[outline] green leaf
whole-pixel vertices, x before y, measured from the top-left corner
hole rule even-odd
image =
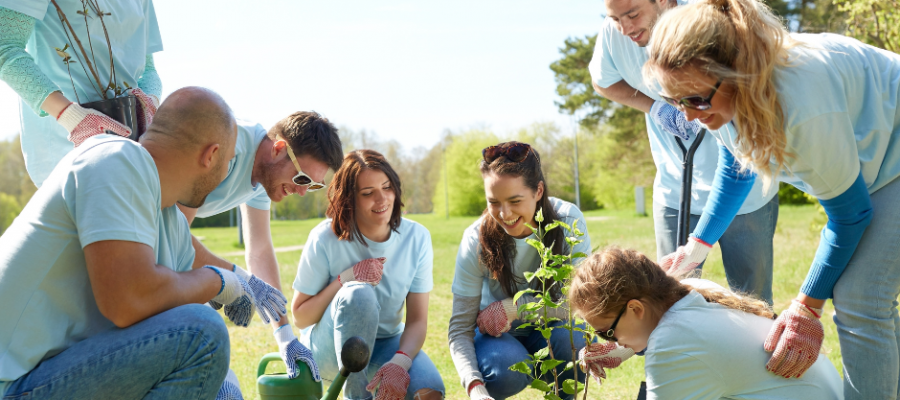
[[[536,222],[541,223],[544,221],[544,217],[542,211],[542,209],[538,209],[534,218]]]
[[[550,360],[545,360],[541,362],[540,368],[541,374],[545,374],[550,370],[557,367],[557,366],[566,362],[566,361],[562,360],[548,359]]]
[[[572,258],[586,258],[587,256],[587,255],[581,252],[577,252],[571,255]]]
[[[545,339],[549,339],[551,336],[553,328],[546,328],[542,329],[538,329],[542,334],[542,335]]]
[[[584,234],[578,227],[578,220],[576,219],[570,230],[571,231],[577,236],[583,236]]]
[[[541,308],[541,304],[538,302],[533,302],[531,303],[527,303],[521,306],[520,305],[520,309],[525,309],[522,311],[528,312],[532,312],[537,310]]]
[[[569,291],[569,286],[565,286],[561,288],[561,291],[562,295],[567,296]]]
[[[558,220],[554,222],[559,224],[558,225],[563,227],[564,228],[569,231],[572,231],[572,229],[570,225],[561,220]]]
[[[514,295],[513,299],[514,303],[518,301],[524,294],[533,293],[535,292],[535,290],[531,288],[527,288],[519,291]]]
[[[541,391],[546,393],[547,392],[551,391],[552,389],[547,383],[539,379],[534,379],[531,384],[530,387]]]
[[[523,329],[532,327],[534,325],[531,323],[524,323],[516,327],[516,329]]]
[[[523,361],[515,364],[508,368],[512,371],[519,372],[523,374],[530,375],[532,371],[531,370],[530,365]]]
[[[563,371],[567,371],[573,369],[574,367],[574,362],[571,361],[567,363]]]
[[[546,347],[541,349],[534,353],[534,357],[537,359],[542,359],[546,358],[549,354],[549,347]]]
[[[530,283],[534,277],[534,273],[526,271],[523,274],[527,281],[528,282]]]
[[[554,309],[559,307],[559,304],[555,303],[549,298],[543,298],[542,300],[545,305],[551,308],[555,308]]]
[[[562,400],[560,397],[555,394],[551,393],[547,393],[544,397],[545,400]]]
[[[584,384],[578,382],[573,379],[568,379],[563,382],[563,391],[567,394],[576,394],[576,386],[578,392],[582,392],[584,389]]]
[[[536,249],[539,253],[543,251],[544,249],[544,244],[541,242],[535,239],[530,238],[526,238],[526,243],[530,245]]]

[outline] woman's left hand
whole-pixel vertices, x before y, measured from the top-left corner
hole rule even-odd
[[[588,371],[594,378],[598,384],[602,384],[602,379],[606,379],[606,375],[605,368],[616,368],[623,362],[635,354],[633,350],[625,347],[619,346],[614,342],[607,342],[603,343],[591,343],[579,352],[579,360],[584,369]]]
[[[517,306],[511,297],[500,301],[496,301],[492,303],[487,307],[479,312],[476,321],[476,325],[481,333],[493,336],[498,337],[511,329],[511,323],[518,317]]]
[[[410,377],[407,371],[411,368],[412,361],[409,357],[399,351],[389,362],[385,364],[378,370],[370,383],[366,386],[366,390],[373,393],[377,393],[374,400],[402,400],[406,398],[407,389],[410,382]]]
[[[769,371],[786,378],[800,378],[817,360],[824,336],[823,327],[819,319],[823,310],[810,307],[795,299],[789,308],[780,315],[772,327],[764,346],[765,351],[773,353],[765,368]]]

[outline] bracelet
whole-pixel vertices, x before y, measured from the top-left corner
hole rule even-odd
[[[405,356],[410,359],[412,359],[409,355],[402,351],[398,350],[395,354],[401,354]]]
[[[217,294],[217,296],[223,292],[225,286],[225,282],[224,277],[221,272],[216,269],[215,267],[207,265],[203,267],[208,268],[212,270],[219,275],[221,282],[221,286],[219,291]]]
[[[73,103],[74,105],[74,102],[70,102],[67,106],[62,109],[56,117],[56,118],[58,121],[60,117]]]
[[[473,380],[472,382],[467,389],[467,395],[470,395],[472,390],[472,389],[478,386],[483,386],[484,384],[482,381],[478,380]]]

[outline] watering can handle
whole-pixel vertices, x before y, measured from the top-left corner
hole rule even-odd
[[[280,353],[273,352],[265,355],[260,361],[258,368],[257,374],[257,378],[265,374],[266,368],[270,361],[275,361],[282,362],[282,357],[281,359]]]

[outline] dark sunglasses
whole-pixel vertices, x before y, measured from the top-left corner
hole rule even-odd
[[[664,96],[660,95],[667,103],[677,108],[680,108],[684,107],[702,111],[711,108],[711,101],[717,90],[722,82],[721,78],[716,83],[708,97],[705,98],[698,95],[694,95],[681,98],[677,100]]]
[[[615,329],[620,319],[626,310],[628,305],[626,301],[625,306],[621,309],[614,321],[610,327],[610,328],[605,331],[601,332],[597,332],[597,335],[601,338],[607,341],[617,342],[619,340],[615,336]]]
[[[500,156],[504,156],[512,162],[523,162],[531,151],[531,145],[524,143],[513,143],[511,144],[504,144],[496,146],[490,146],[482,150],[483,159],[486,163],[490,164]]]

